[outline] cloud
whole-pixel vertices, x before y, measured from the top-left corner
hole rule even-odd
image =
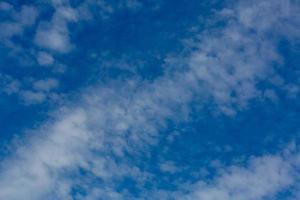
[[[59,82],[58,80],[53,78],[49,78],[38,80],[33,79],[31,78],[29,82],[25,80],[17,80],[10,76],[0,74],[0,84],[1,88],[0,92],[3,94],[10,95],[16,95],[21,101],[24,105],[30,105],[44,103],[47,101],[49,102],[56,101],[61,97],[63,97],[62,96],[54,90],[59,86]]]
[[[149,147],[155,145],[159,137],[159,131],[163,129],[165,119],[182,119],[180,109],[172,108],[177,103],[165,104],[171,102],[169,90],[163,91],[160,84],[147,86],[135,93],[136,87],[130,84],[121,90],[118,86],[111,88],[100,88],[94,89],[87,93],[83,101],[76,106],[72,106],[68,109],[64,108],[57,112],[54,119],[32,133],[26,146],[20,146],[15,156],[2,163],[0,178],[0,198],[18,200],[26,196],[33,200],[38,199],[50,198],[67,199],[72,198],[72,191],[78,186],[85,194],[78,194],[79,198],[92,200],[101,198],[112,199],[135,199],[134,195],[117,190],[117,183],[127,176],[138,182],[142,188],[146,181],[151,179],[152,175],[142,171],[134,163],[127,160],[127,155],[136,159],[147,156],[146,152]],[[179,189],[175,194],[171,191],[144,191],[149,197],[143,195],[137,199],[148,199],[156,195],[170,197],[176,195],[177,199],[189,199],[206,198],[210,200],[226,199],[228,195],[246,200],[253,198],[261,198],[265,196],[274,194],[281,190],[294,184],[292,173],[297,172],[293,166],[297,164],[298,152],[294,156],[284,157],[276,155],[268,155],[260,158],[252,159],[247,167],[233,166],[219,170],[221,175],[208,183],[201,181],[187,189],[191,193],[184,195],[187,191]],[[166,163],[160,166],[162,170],[172,173],[176,170],[171,163]],[[248,188],[249,184],[258,184],[262,187]],[[240,197],[245,193],[249,195],[249,199]],[[97,179],[102,180],[98,185],[92,181]],[[80,171],[84,171],[89,176],[81,175]]]
[[[33,26],[38,16],[38,12],[37,9],[32,6],[22,6],[20,10],[21,11],[15,10],[14,11],[13,6],[5,2],[1,2],[1,6],[2,12],[6,13],[9,16],[7,20],[0,23],[1,32],[0,33],[0,41],[4,43],[5,45],[10,46],[14,46],[14,43],[10,39],[14,36],[21,36],[26,28],[29,28]]]
[[[190,69],[188,76],[197,80],[212,98],[219,109],[228,114],[234,114],[236,110],[240,110],[247,106],[249,100],[256,98],[261,98],[264,92],[264,88],[259,88],[258,85],[261,81],[272,82],[272,78],[279,76],[274,71],[277,66],[282,64],[282,59],[277,50],[278,40],[280,36],[285,35],[285,39],[293,41],[296,30],[290,32],[285,30],[290,30],[295,23],[299,25],[300,21],[294,20],[294,15],[299,8],[299,5],[291,4],[293,8],[288,15],[280,1],[275,3],[270,1],[251,1],[247,3],[242,0],[237,6],[230,9],[225,9],[219,13],[224,23],[226,23],[225,27],[209,30],[200,35],[196,40],[192,41],[192,47],[196,49],[192,52],[188,62]]]
[[[45,52],[39,52],[37,55],[37,61],[39,64],[40,65],[52,65],[54,63],[54,59],[53,56]]]
[[[179,170],[177,166],[171,161],[167,161],[160,164],[160,170],[164,172],[173,173],[177,172]]]
[[[143,6],[143,5],[140,1],[136,0],[129,0],[125,1],[125,7],[127,7],[131,9],[137,9]]]
[[[12,5],[8,4],[10,3],[4,2],[0,2],[0,9],[4,11],[7,11],[12,9],[13,8]]]
[[[230,166],[219,170],[219,175],[212,180],[207,181],[200,181],[190,186],[192,192],[178,199],[209,200],[229,200],[233,199],[242,200],[248,200],[275,199],[278,194],[287,191],[292,191],[294,187],[299,187],[299,151],[291,152],[287,148],[283,153],[276,155],[266,155],[259,157],[251,158],[246,166]]]
[[[62,95],[56,91],[55,91],[59,85],[59,81],[55,79],[51,78],[47,78],[49,79],[36,80],[33,82],[31,88],[19,88],[19,90],[15,91],[15,95],[16,93],[22,101],[24,105],[32,105],[36,104],[47,103],[58,102],[60,98],[64,97]]]
[[[59,86],[57,85],[59,84],[57,80],[52,78],[50,78],[48,79],[41,80],[34,82],[33,87],[35,90],[44,91],[48,91],[53,89]]]
[[[25,104],[29,105],[34,104],[38,104],[44,102],[46,99],[46,95],[42,92],[38,92],[27,90],[22,90],[24,91],[19,91],[19,94],[24,101]]]
[[[77,15],[76,10],[75,10],[70,7],[66,7],[58,6],[55,11],[50,22],[41,22],[36,32],[35,38],[34,40],[37,45],[41,47],[43,47],[47,49],[56,51],[61,53],[65,53],[69,52],[72,48],[72,46],[69,35],[68,24],[70,22],[76,22],[77,20]]]
[[[47,49],[55,50],[59,52],[66,52],[70,51],[71,47],[71,44],[69,40],[68,33],[67,33],[63,31],[59,31],[54,29],[50,29],[47,27],[42,27],[44,28],[39,28],[35,39],[36,44],[37,44],[42,47],[49,48]]]
[[[146,156],[141,152],[146,151],[147,146],[156,144],[159,127],[164,127],[164,121],[171,114],[169,108],[159,102],[159,91],[151,92],[154,88],[147,90],[140,90],[135,94],[136,86],[131,83],[122,92],[116,87],[100,88],[87,92],[79,106],[71,107],[65,111],[57,112],[55,120],[37,130],[37,136],[32,132],[28,145],[18,148],[18,152],[15,157],[2,164],[0,176],[0,198],[13,199],[19,199],[25,196],[33,200],[44,198],[52,194],[51,198],[67,199],[71,197],[71,192],[77,184],[87,191],[87,196],[100,197],[97,195],[103,195],[109,198],[127,195],[116,191],[116,183],[127,176],[134,177],[135,181],[142,185],[149,175],[141,170],[132,163],[127,161],[125,154],[140,155]],[[83,177],[77,172],[81,169],[92,175],[84,181],[88,182],[98,178],[104,183],[100,185],[85,185],[82,181]],[[73,179],[69,180],[65,173],[72,174]],[[18,189],[22,185],[22,191]]]
[[[86,189],[89,195],[98,196],[95,194],[109,196],[122,196],[115,189],[114,182],[124,176],[130,176],[142,179],[146,175],[137,168],[126,162],[122,157],[125,151],[132,152],[142,147],[137,142],[144,140],[143,144],[151,142],[150,135],[145,135],[140,133],[145,132],[150,133],[150,131],[155,132],[156,127],[147,122],[139,105],[129,106],[127,112],[121,105],[127,97],[114,94],[119,99],[102,99],[101,95],[93,98],[89,95],[86,103],[78,108],[70,108],[68,112],[58,112],[56,120],[43,127],[37,131],[37,135],[30,140],[28,145],[19,148],[15,158],[3,163],[0,178],[0,198],[13,199],[19,199],[25,196],[33,200],[47,197],[63,199],[71,198],[71,190],[78,184],[84,188],[84,184],[80,180],[85,178],[79,175],[78,183],[76,178],[79,168],[92,174],[91,179],[97,178],[102,180],[105,184],[99,189],[95,189],[99,186],[88,185]],[[130,147],[124,139],[125,135],[121,133],[125,131],[130,127],[131,131],[128,141],[132,146]],[[73,179],[69,180],[65,173],[74,174]],[[103,95],[114,91],[108,90],[103,91]],[[99,110],[95,110],[95,106],[99,106]],[[122,160],[115,162],[117,158]],[[23,185],[21,190],[17,189]]]
[[[11,77],[6,75],[4,75],[0,73],[0,82],[1,80],[0,85],[2,89],[1,88],[1,92],[2,92],[6,93],[10,95],[15,93],[18,92],[21,84],[19,81],[15,80]]]
[[[72,116],[66,116],[62,121],[57,123],[51,128],[54,134],[48,136],[42,140],[33,141],[33,145],[19,149],[22,160],[11,160],[10,163],[6,163],[7,166],[11,166],[12,168],[4,170],[7,172],[1,174],[0,193],[0,197],[13,200],[21,199],[25,197],[33,200],[42,198],[42,196],[47,197],[52,192],[60,193],[64,193],[64,183],[60,182],[55,182],[59,179],[59,174],[57,174],[57,170],[62,170],[66,167],[70,167],[81,162],[81,159],[77,157],[76,152],[80,151],[80,147],[86,139],[85,137],[88,133],[85,129],[84,125],[85,115],[79,111],[75,111]],[[57,188],[57,192],[53,190],[56,184]]]
[[[159,190],[145,192],[147,184],[154,175],[138,167],[135,162],[148,156],[148,149],[157,145],[160,138],[160,132],[167,127],[167,121],[183,121],[189,119],[189,104],[193,101],[200,107],[212,103],[217,111],[232,115],[245,108],[251,99],[260,98],[262,91],[257,85],[260,81],[268,80],[273,74],[273,63],[281,60],[276,48],[277,40],[269,37],[267,33],[272,32],[273,27],[290,27],[288,21],[281,21],[280,12],[274,21],[264,20],[263,24],[254,21],[253,17],[261,14],[267,4],[267,12],[272,16],[277,5],[267,1],[261,1],[255,7],[239,5],[225,12],[227,23],[221,28],[211,29],[192,40],[191,53],[178,62],[180,67],[165,71],[164,75],[152,81],[144,81],[133,79],[126,82],[113,81],[106,85],[91,87],[82,95],[82,99],[57,111],[48,122],[36,130],[31,131],[28,141],[16,148],[16,153],[2,162],[0,173],[0,199],[20,200],[25,197],[32,200],[45,199],[71,199],[75,195],[80,199],[148,199],[154,196],[169,198],[175,195],[179,199],[224,200],[228,199],[249,200],[272,196],[285,189],[296,186],[298,158],[298,151],[291,155],[268,155],[250,160],[246,167],[234,166],[218,170],[220,175],[209,181],[200,181],[188,188],[180,189],[176,192]],[[69,36],[68,23],[77,20],[75,12],[59,4],[50,22],[40,23],[35,40],[36,44],[46,49],[63,53],[70,51],[72,45]],[[33,83],[34,91],[23,91],[23,96],[32,101],[42,101],[47,91],[57,86],[57,81],[47,79]],[[144,194],[132,194],[125,189],[120,191],[119,184],[127,178],[131,179]],[[160,166],[163,172],[176,172],[173,163],[165,163]],[[236,14],[248,11],[246,17]],[[284,34],[288,39],[295,34]],[[261,187],[249,187],[249,185],[258,185]],[[281,36],[280,31],[273,33]]]

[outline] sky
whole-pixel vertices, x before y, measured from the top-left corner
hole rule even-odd
[[[12,200],[221,200],[300,200],[300,68],[300,1],[294,0],[64,0],[0,0],[0,199]]]

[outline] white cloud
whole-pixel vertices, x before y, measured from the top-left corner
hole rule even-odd
[[[11,5],[5,2],[1,2],[1,9],[5,11],[2,12],[9,12],[10,18],[9,20],[2,22],[0,22],[0,30],[1,28],[0,35],[0,41],[9,46],[14,46],[14,44],[11,40],[11,37],[19,35],[22,35],[25,29],[31,27],[35,22],[37,18],[38,14],[38,13],[37,9],[31,6],[22,6],[20,11],[15,10],[11,10],[14,8]]]
[[[23,91],[19,91],[19,94],[24,101],[24,103],[29,105],[34,104],[38,104],[44,102],[46,99],[46,94],[42,92],[38,92],[27,90],[21,90]]]
[[[87,197],[80,197],[84,199],[124,199],[126,195],[133,199],[126,191],[117,191],[115,183],[119,182],[124,177],[132,177],[143,189],[143,184],[152,175],[143,171],[127,160],[126,154],[138,159],[142,156],[147,156],[147,149],[156,144],[160,136],[158,132],[166,127],[166,120],[180,121],[188,119],[189,111],[188,104],[193,100],[198,103],[199,107],[212,98],[218,109],[228,114],[234,114],[237,109],[244,108],[251,99],[260,97],[261,90],[255,85],[260,81],[267,79],[272,72],[271,62],[280,60],[275,47],[276,42],[267,38],[264,32],[270,28],[277,26],[281,21],[264,22],[265,25],[257,24],[259,32],[254,34],[247,27],[255,28],[249,14],[257,15],[259,10],[254,9],[241,20],[236,15],[228,17],[228,23],[224,28],[215,30],[199,35],[201,42],[195,42],[195,48],[191,55],[184,59],[183,68],[176,71],[169,71],[163,76],[151,82],[144,82],[137,80],[132,80],[125,83],[113,82],[111,86],[93,87],[83,95],[83,99],[67,109],[63,108],[57,112],[53,119],[33,132],[25,146],[18,147],[15,156],[8,159],[1,164],[0,177],[0,199],[18,200],[26,197],[32,200],[43,199],[70,199],[72,187],[79,185],[87,191]],[[188,190],[188,195],[182,195],[185,191],[176,192],[178,199],[224,200],[231,199],[244,200],[261,199],[265,197],[274,195],[280,191],[296,184],[294,173],[298,170],[298,152],[291,156],[271,155],[253,159],[247,167],[235,166],[223,169],[219,176],[208,182],[199,181]],[[36,37],[36,43],[42,47],[61,52],[67,52],[71,46],[68,34],[67,23],[75,19],[71,11],[63,15],[57,9],[51,22],[40,25]],[[23,95],[31,101],[42,101],[44,97],[42,92],[54,87],[53,81],[41,81],[34,86],[37,92],[24,91]],[[175,172],[175,167],[170,163],[160,166],[163,171]],[[88,184],[89,180],[96,178],[101,181],[101,186]],[[163,196],[167,197],[174,194],[167,191],[157,191],[159,197]],[[78,174],[79,168],[86,171],[90,176],[83,177]],[[151,198],[150,192],[145,191],[149,196],[144,199]],[[261,187],[248,187],[255,184]],[[249,9],[240,6],[238,9]],[[51,36],[46,38],[46,32]],[[47,43],[46,39],[54,43]]]
[[[138,9],[138,8],[142,7],[142,3],[140,1],[136,0],[126,0],[125,2],[125,6],[131,9]]]
[[[285,155],[265,155],[261,157],[252,158],[247,166],[233,166],[222,169],[219,170],[219,175],[212,180],[206,182],[204,181],[200,181],[190,186],[192,192],[177,199],[194,200],[250,200],[275,199],[279,193],[298,186],[299,176],[298,169],[299,171],[299,151],[295,154]]]
[[[4,11],[8,11],[12,9],[13,7],[13,6],[6,2],[0,2],[0,9]]]
[[[291,5],[290,13],[286,15],[286,10],[281,7],[281,2],[265,1],[252,1],[248,2],[242,1],[236,6],[231,9],[225,9],[220,12],[220,19],[216,19],[222,21],[226,24],[225,27],[209,29],[200,34],[196,39],[189,41],[189,45],[194,49],[191,54],[187,59],[188,64],[184,60],[182,65],[188,65],[189,68],[186,72],[186,76],[187,82],[195,84],[201,90],[207,94],[206,96],[212,99],[218,108],[226,114],[233,115],[237,110],[241,110],[245,108],[250,100],[256,98],[263,98],[264,89],[258,87],[258,83],[262,81],[268,82],[272,84],[272,79],[277,76],[274,71],[274,62],[278,66],[283,63],[277,49],[278,39],[284,35],[287,40],[294,41],[296,33],[300,31],[299,28],[294,28],[295,24],[299,27],[300,21],[294,19],[297,12],[300,8],[296,3]]]
[[[1,88],[0,92],[3,94],[10,95],[15,95],[26,105],[38,104],[43,103],[47,101],[52,102],[52,101],[56,101],[62,96],[54,91],[59,85],[59,81],[56,79],[52,78],[48,78],[39,80],[36,80],[32,79],[28,84],[28,82],[24,80],[20,80],[20,81],[10,76],[0,74],[0,84]],[[25,85],[31,85],[31,87],[25,87]]]
[[[63,53],[65,53],[71,50],[72,46],[70,42],[68,30],[66,29],[65,25],[61,25],[65,27],[61,27],[59,28],[51,27],[51,25],[46,24],[44,25],[40,25],[37,31],[35,38],[35,43],[40,46],[48,49],[57,51]]]
[[[173,173],[177,172],[179,169],[175,164],[174,162],[170,161],[166,161],[160,164],[160,170],[164,172]]]
[[[66,167],[71,167],[75,164],[80,163],[82,158],[78,158],[76,153],[80,152],[82,148],[80,146],[85,144],[85,136],[89,132],[85,130],[84,123],[85,117],[83,113],[79,111],[75,111],[71,116],[66,116],[62,121],[55,124],[51,129],[53,134],[48,136],[42,140],[37,139],[30,144],[33,146],[24,147],[23,149],[19,149],[22,160],[11,160],[10,163],[6,163],[6,166],[11,166],[11,168],[6,168],[4,173],[0,175],[1,180],[0,185],[0,198],[15,200],[23,199],[25,197],[33,200],[36,199],[41,199],[44,194],[46,198],[52,192],[62,193],[58,195],[64,195],[64,188],[66,183],[60,182],[56,182],[59,178],[58,170],[62,170]],[[52,189],[57,185],[56,191]]]
[[[63,96],[58,93],[54,90],[59,86],[59,82],[57,79],[51,78],[46,78],[48,79],[34,80],[33,80],[31,88],[21,88],[15,93],[19,95],[19,96],[25,105],[28,105],[46,103],[56,102]]]
[[[37,61],[39,64],[40,65],[52,65],[54,63],[54,59],[53,56],[45,52],[39,52],[37,55]]]
[[[68,27],[68,23],[77,21],[77,12],[76,10],[71,8],[72,7],[57,6],[55,11],[50,22],[42,22],[39,26],[36,32],[35,39],[35,43],[39,46],[52,50],[59,51],[57,52],[65,53],[69,52],[72,48],[73,45],[72,45],[70,40]]]
[[[34,24],[36,20],[38,13],[37,9],[31,6],[22,6],[22,8],[20,12],[18,13],[14,13],[13,16],[15,20],[19,22],[22,26],[30,26]]]
[[[4,75],[0,73],[0,83],[1,89],[0,91],[5,93],[9,95],[12,94],[17,93],[19,91],[20,87],[20,85],[21,85],[19,81],[15,80],[11,77],[6,75]]]
[[[42,91],[49,91],[53,89],[58,87],[59,83],[56,79],[50,78],[48,78],[48,79],[36,81],[34,82],[33,87],[35,90]]]
[[[149,145],[155,145],[159,137],[158,133],[164,126],[164,120],[168,118],[182,118],[179,110],[174,101],[169,90],[160,88],[168,84],[160,82],[161,84],[145,86],[135,93],[136,87],[129,84],[122,90],[118,87],[92,89],[78,106],[71,106],[67,111],[61,110],[56,113],[56,119],[51,121],[34,132],[27,145],[19,147],[17,155],[2,164],[0,176],[0,198],[18,200],[25,196],[33,200],[38,199],[50,198],[69,199],[71,188],[78,184],[87,191],[88,196],[81,198],[94,200],[99,198],[118,199],[135,198],[128,194],[116,191],[115,184],[124,177],[131,177],[143,186],[144,181],[151,177],[147,172],[143,172],[126,158],[125,153],[139,159],[139,155],[145,157]],[[234,166],[218,170],[221,175],[208,182],[201,181],[187,189],[184,187],[175,193],[168,191],[144,191],[148,195],[138,199],[147,199],[156,195],[170,197],[175,195],[177,199],[225,200],[235,198],[239,200],[249,200],[262,198],[268,195],[272,195],[295,184],[292,174],[296,172],[298,153],[291,156],[267,155],[260,158],[252,159],[247,167]],[[99,178],[102,182],[101,186],[86,185],[84,177],[76,179],[78,167],[91,174],[87,179]],[[173,173],[177,171],[174,163],[168,162],[160,166],[162,171]],[[73,179],[69,180],[66,174],[73,174]],[[251,184],[260,185],[260,187],[247,187]],[[190,192],[184,196],[185,189]],[[23,189],[18,189],[21,185]]]
[[[84,186],[84,182],[73,182],[60,173],[68,173],[75,174],[79,167],[91,173],[93,177],[100,178],[104,183],[103,187],[97,189],[91,186],[86,189],[91,199],[104,195],[108,198],[112,196],[116,197],[126,195],[115,191],[115,187],[114,183],[125,176],[135,177],[134,179],[141,182],[143,185],[143,180],[147,180],[147,173],[142,171],[131,163],[123,156],[125,152],[135,155],[145,151],[147,146],[155,144],[159,127],[164,127],[164,120],[169,114],[169,108],[161,106],[156,96],[150,91],[141,91],[134,93],[136,86],[127,85],[125,91],[119,91],[118,87],[114,88],[102,88],[93,90],[86,96],[84,101],[79,106],[71,107],[67,113],[59,112],[57,114],[56,120],[40,128],[27,146],[18,148],[18,153],[14,159],[11,159],[4,163],[0,175],[0,198],[13,199],[19,199],[25,196],[33,200],[43,198],[47,196],[51,193],[53,198],[67,199],[70,198],[70,191],[75,183]],[[33,100],[40,100],[39,96],[32,93],[26,93]],[[23,185],[21,190],[16,189]],[[118,158],[118,163],[114,158]],[[94,91],[98,91],[95,95]]]

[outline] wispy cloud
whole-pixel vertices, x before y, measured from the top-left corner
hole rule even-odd
[[[300,24],[299,20],[295,20],[299,9],[298,5],[289,3],[289,1],[280,1],[276,2],[266,1],[253,1],[247,2],[241,1],[238,5],[231,9],[224,9],[220,12],[221,22],[226,23],[225,27],[221,28],[217,27],[206,31],[192,42],[192,47],[198,49],[193,51],[188,62],[190,69],[187,76],[192,80],[200,82],[202,88],[205,88],[207,94],[212,97],[216,104],[224,113],[233,114],[238,110],[247,106],[248,101],[254,98],[262,98],[264,93],[269,88],[263,88],[258,86],[260,81],[275,83],[274,79],[281,79],[279,75],[274,72],[277,66],[283,64],[277,48],[279,36],[285,35],[287,40],[293,40],[299,31],[294,25]]]
[[[233,199],[244,200],[250,200],[254,199],[258,200],[265,199],[276,199],[280,193],[288,191],[292,192],[295,187],[299,187],[299,175],[298,171],[299,167],[299,154],[298,149],[296,154],[287,149],[284,152],[278,155],[265,155],[261,157],[251,158],[246,166],[232,166],[219,169],[218,175],[215,179],[207,181],[200,181],[190,186],[191,192],[188,194],[178,198],[179,199],[224,200],[229,200]],[[298,195],[296,194],[292,194],[291,196]]]
[[[44,52],[39,52],[37,55],[37,60],[40,65],[52,65],[54,62],[54,60],[53,56],[48,53]]]
[[[250,101],[263,96],[264,88],[257,87],[259,82],[266,81],[272,83],[273,77],[277,77],[273,68],[274,63],[280,64],[281,60],[276,46],[279,35],[291,40],[295,38],[298,29],[293,27],[293,23],[300,24],[293,19],[291,25],[289,19],[294,17],[294,11],[290,15],[276,3],[265,0],[255,4],[242,3],[222,11],[217,15],[226,18],[224,27],[208,29],[191,40],[192,46],[189,55],[182,58],[177,64],[183,67],[173,67],[165,71],[164,75],[152,81],[142,81],[138,78],[125,82],[113,81],[106,85],[95,86],[85,90],[81,100],[57,111],[47,123],[36,130],[32,131],[26,145],[18,146],[16,153],[1,163],[0,182],[0,199],[19,200],[25,197],[32,200],[43,199],[73,199],[75,194],[77,199],[149,199],[157,197],[165,199],[182,199],[225,200],[229,199],[248,200],[271,197],[291,187],[297,187],[299,152],[274,155],[268,155],[251,159],[246,167],[238,166],[227,167],[219,170],[219,175],[210,181],[198,181],[174,192],[161,190],[147,191],[145,185],[154,175],[138,167],[132,160],[137,161],[147,155],[147,150],[156,145],[160,138],[160,131],[165,130],[167,120],[180,121],[189,120],[189,103],[193,101],[200,106],[208,105],[214,107],[214,111],[230,115],[246,108]],[[64,7],[57,3],[57,8],[50,22],[40,23],[36,36],[36,44],[46,49],[63,53],[70,51],[72,46],[67,25],[77,20],[77,14],[73,9]],[[43,94],[58,85],[56,80],[48,79],[35,82],[32,88]],[[118,189],[118,185],[127,177],[132,178],[144,194],[132,194],[126,189]],[[160,171],[174,173],[177,169],[171,161],[160,165]],[[283,32],[277,27],[284,27],[290,33]],[[43,97],[30,95],[37,100]],[[297,4],[292,8],[298,10]],[[269,38],[271,32],[274,36]]]
[[[53,101],[58,102],[59,98],[62,98],[62,95],[55,91],[59,85],[59,81],[57,79],[53,78],[48,78],[39,80],[33,79],[18,80],[13,78],[13,77],[1,74],[0,75],[0,80],[1,80],[0,84],[1,88],[0,90],[1,94],[11,95],[15,95],[19,97],[21,101],[24,105],[29,105],[43,103],[46,101],[51,102]]]
[[[1,2],[1,4],[0,8],[1,12],[7,13],[10,17],[5,21],[0,22],[0,26],[1,30],[0,35],[0,41],[10,47],[15,48],[15,44],[10,39],[14,36],[22,35],[25,29],[33,26],[38,16],[38,11],[35,7],[31,6],[22,6],[21,10],[17,10],[13,9],[13,6],[8,3],[4,2]]]

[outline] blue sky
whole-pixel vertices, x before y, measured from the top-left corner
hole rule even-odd
[[[29,199],[34,200],[145,200],[149,199],[176,200],[300,200],[300,151],[299,147],[300,73],[298,68],[300,55],[300,5],[298,0],[247,0],[231,1],[208,0],[196,1],[158,0],[152,1],[130,0],[121,1],[95,0],[15,0],[0,1],[0,199],[13,200]]]

